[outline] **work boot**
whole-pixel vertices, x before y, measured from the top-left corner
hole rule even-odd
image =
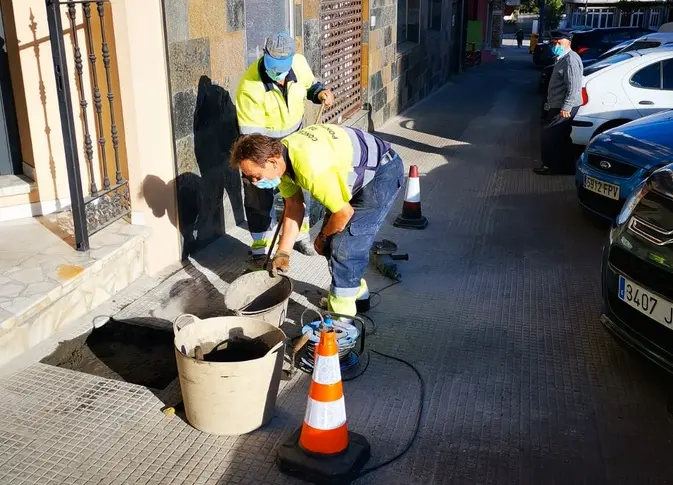
[[[248,260],[248,268],[247,272],[261,271],[265,269],[264,265],[266,260],[266,255],[252,255]]]
[[[300,253],[307,256],[316,256],[319,254],[315,250],[313,244],[310,239],[304,239],[299,241],[296,241],[294,245],[294,249]]]

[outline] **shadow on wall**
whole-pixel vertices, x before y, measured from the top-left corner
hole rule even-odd
[[[235,225],[244,220],[241,197],[241,182],[239,173],[229,168],[230,147],[239,135],[235,108],[230,95],[224,88],[213,84],[208,76],[202,76],[199,81],[195,112],[193,116],[194,152],[199,173],[187,172],[180,174],[175,180],[165,183],[159,177],[151,175],[145,178],[140,194],[147,202],[156,218],[167,215],[172,224],[180,229],[183,240],[183,260],[211,243],[225,234],[225,190],[232,208],[229,212],[233,215]],[[177,213],[170,202],[174,193],[177,193]]]

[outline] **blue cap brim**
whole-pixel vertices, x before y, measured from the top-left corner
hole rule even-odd
[[[267,70],[275,71],[280,73],[289,71],[291,69],[293,57],[291,56],[284,59],[280,59],[272,57],[268,54],[264,54],[264,65]]]

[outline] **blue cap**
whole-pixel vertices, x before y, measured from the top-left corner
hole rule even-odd
[[[295,42],[288,32],[284,31],[274,34],[266,39],[264,50],[264,62],[265,68],[279,73],[289,71],[292,66],[293,57],[296,51],[296,47]]]

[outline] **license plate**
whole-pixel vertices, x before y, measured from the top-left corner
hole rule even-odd
[[[619,200],[620,192],[620,187],[617,185],[598,180],[594,178],[589,176],[585,176],[584,183],[584,188],[588,190],[608,198],[615,200]]]
[[[627,304],[661,324],[669,328],[673,328],[673,304],[622,276],[619,276],[619,298]]]

